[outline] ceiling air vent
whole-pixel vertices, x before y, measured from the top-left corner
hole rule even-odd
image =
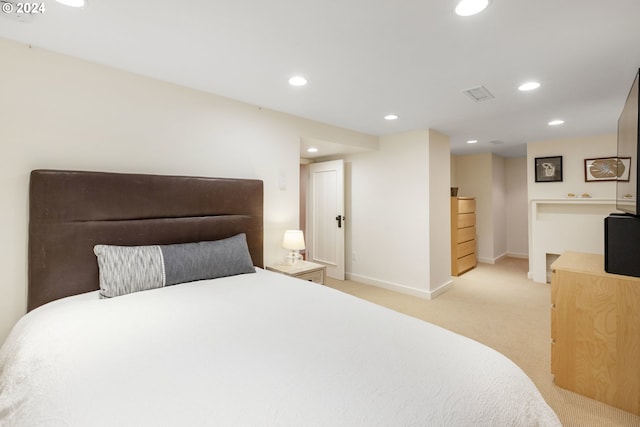
[[[476,102],[480,102],[489,100],[495,97],[483,86],[478,86],[462,91],[467,95]]]
[[[495,145],[503,145],[504,143],[503,141],[497,140],[492,140],[488,142]]]

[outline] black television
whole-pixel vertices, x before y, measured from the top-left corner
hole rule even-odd
[[[635,78],[618,121],[617,145],[618,167],[622,164],[629,168],[627,176],[627,171],[619,170],[616,185],[616,208],[621,211],[636,216],[640,216],[640,207],[638,204],[640,200],[638,183],[639,179],[638,172],[638,156],[640,141],[640,133],[638,124],[640,119],[639,112],[640,70],[636,74]]]

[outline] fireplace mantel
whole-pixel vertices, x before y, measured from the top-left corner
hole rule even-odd
[[[534,282],[547,283],[547,254],[554,254],[559,255],[566,251],[573,251],[604,254],[604,218],[616,211],[615,204],[615,199],[577,197],[573,198],[534,199],[530,200],[529,219],[529,276]]]

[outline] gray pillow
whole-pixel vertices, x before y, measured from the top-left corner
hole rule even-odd
[[[93,250],[97,257],[99,269],[100,298],[108,298],[140,291],[161,287],[165,285],[164,268],[160,246],[139,246],[135,247],[117,246],[96,245]]]
[[[166,245],[140,246],[123,246],[95,245],[94,250],[98,260],[101,298],[108,298],[140,291],[187,282],[255,272],[246,241],[246,235],[243,233],[226,239],[193,243]]]

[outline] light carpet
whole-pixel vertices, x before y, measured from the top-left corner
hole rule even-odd
[[[327,280],[327,285],[366,300],[438,325],[487,345],[502,353],[518,364],[534,382],[549,405],[554,409],[564,426],[596,427],[609,426],[640,426],[640,417],[555,386],[550,371],[550,285],[535,283],[527,279],[528,263],[526,259],[506,258],[493,265],[483,264],[455,279],[453,288],[431,301],[352,281]]]

